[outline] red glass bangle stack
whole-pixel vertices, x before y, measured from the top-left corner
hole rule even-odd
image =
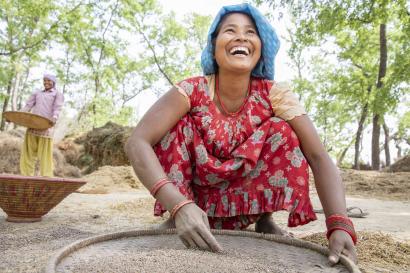
[[[356,245],[357,241],[357,236],[352,222],[347,216],[336,214],[330,216],[326,219],[327,233],[326,235],[328,240],[333,232],[333,231],[338,230],[342,230],[348,233],[351,237],[355,245]]]
[[[173,207],[173,208],[170,213],[172,219],[173,218],[174,218],[177,212],[184,206],[191,203],[194,203],[194,201],[190,200],[186,200],[182,201]]]
[[[155,199],[155,196],[160,189],[161,188],[165,185],[169,183],[172,183],[172,181],[166,177],[157,181],[151,189],[150,192],[150,193]],[[174,218],[177,212],[184,206],[191,203],[194,203],[194,201],[190,200],[184,200],[174,206],[170,212],[171,218]]]
[[[151,195],[155,198],[156,193],[158,192],[160,188],[164,186],[164,185],[168,183],[173,183],[166,177],[164,178],[163,178],[157,181],[154,185],[150,191]]]

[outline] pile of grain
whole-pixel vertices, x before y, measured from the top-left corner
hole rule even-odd
[[[405,270],[410,270],[410,244],[405,242],[400,242],[396,241],[389,235],[378,232],[367,232],[363,231],[357,233],[358,237],[357,252],[359,261],[359,265],[363,272],[375,272],[381,268],[388,270],[402,272]],[[327,246],[328,242],[324,233],[316,233],[302,239],[325,246]]]
[[[100,194],[116,192],[123,192],[132,191],[143,187],[141,183],[130,166],[103,166],[96,171],[83,177],[82,179],[89,182],[78,190],[78,191],[82,193],[95,194]]]

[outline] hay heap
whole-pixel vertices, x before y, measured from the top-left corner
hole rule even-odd
[[[390,166],[389,166],[387,171],[392,172],[410,172],[410,155],[407,155],[403,157]]]
[[[20,151],[23,143],[24,133],[19,130],[13,130],[6,132],[0,132],[0,173],[18,174],[20,173],[19,169]],[[55,146],[53,151],[54,171],[54,175],[60,177],[80,177],[81,175],[80,171],[77,167],[73,166],[66,162],[64,155],[59,151]]]
[[[85,134],[75,138],[72,137],[66,138],[60,143],[59,147],[66,156],[68,161],[80,168],[83,169],[83,173],[88,174],[98,169],[99,167],[108,165],[113,166],[119,166],[130,165],[127,157],[124,151],[124,145],[131,133],[132,129],[131,127],[125,127],[108,121],[103,127],[93,129],[86,134]]]
[[[410,201],[410,172],[402,172],[394,173],[374,171],[360,171],[349,169],[341,169],[340,172],[345,185],[346,193],[350,195],[357,195],[390,200],[395,200]]]
[[[357,251],[359,262],[359,266],[363,272],[407,272],[410,270],[410,244],[405,242],[400,242],[396,241],[389,235],[378,232],[369,232],[363,231],[357,233],[358,237]],[[302,239],[319,244],[326,247],[328,243],[324,233],[315,233]],[[383,268],[383,271],[379,270]]]
[[[57,146],[60,151],[64,156],[66,160],[69,164],[74,165],[80,168],[84,167],[86,162],[83,161],[81,157],[84,155],[84,139],[83,135],[78,135],[80,136],[69,136],[60,141]]]

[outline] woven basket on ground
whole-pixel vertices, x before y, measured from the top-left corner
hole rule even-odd
[[[3,117],[7,120],[21,126],[40,130],[44,130],[49,128],[53,126],[53,125],[52,121],[45,117],[31,113],[27,112],[12,111],[8,111],[3,113]]]
[[[0,208],[2,208],[8,216],[6,221],[15,222],[35,222],[40,221],[42,216],[46,214],[67,196],[86,183],[83,181],[71,179],[44,177],[33,177],[13,175],[6,175],[2,174],[0,177]]]
[[[176,234],[175,228],[167,230],[135,230],[111,233],[80,240],[71,244],[56,252],[48,262],[45,268],[44,273],[69,272],[148,272],[152,273],[181,272],[197,273],[212,272],[287,272],[347,272],[360,273],[359,268],[345,256],[341,255],[340,264],[335,267],[330,267],[327,263],[328,249],[309,242],[294,238],[270,234],[264,234],[248,231],[211,230],[224,249],[221,254],[197,250],[189,250],[184,247]],[[282,253],[289,253],[285,257]]]

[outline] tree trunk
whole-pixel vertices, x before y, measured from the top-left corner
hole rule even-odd
[[[95,84],[95,93],[92,106],[93,120],[93,130],[96,126],[97,122],[97,116],[96,101],[99,96],[99,92],[100,86],[99,76],[97,75],[96,74],[94,78]]]
[[[11,90],[11,100],[12,104],[11,105],[12,111],[16,111],[18,110],[17,105],[18,96],[21,79],[21,73],[18,71],[16,71],[15,78],[13,86]]]
[[[395,146],[397,150],[397,158],[401,158],[402,156],[402,150],[399,142],[397,142],[396,141]]]
[[[8,83],[7,90],[6,98],[5,98],[3,106],[2,113],[5,113],[3,112],[7,111],[9,100],[10,102],[10,95],[12,87],[12,80],[10,79]],[[0,127],[0,131],[4,131],[5,127],[5,120],[3,117],[1,120]]]
[[[380,166],[380,149],[379,145],[380,131],[380,124],[379,122],[380,118],[379,114],[374,114],[373,117],[373,121],[372,140],[372,169],[375,170],[379,170]]]
[[[380,42],[380,58],[378,78],[377,85],[377,89],[381,89],[383,86],[383,78],[385,77],[387,68],[387,51],[386,28],[386,24],[380,24],[379,32]],[[372,144],[372,170],[379,170],[380,166],[380,150],[379,146],[380,130],[380,115],[377,111],[376,106],[374,110],[373,121]],[[382,96],[378,96],[376,93],[376,98]],[[375,103],[377,104],[377,100]]]
[[[389,133],[389,129],[384,121],[383,126],[383,127],[385,138],[384,148],[385,152],[386,166],[387,167],[391,165],[391,161],[389,147],[389,139],[390,141]]]
[[[350,142],[340,154],[337,159],[337,166],[342,166],[342,163],[345,157],[347,152],[355,140],[355,138],[352,138],[352,140]]]
[[[361,116],[358,124],[358,128],[356,133],[355,144],[355,148],[354,165],[354,169],[359,170],[360,168],[359,164],[360,146],[362,135],[364,128],[364,124],[368,114],[368,103],[366,103],[362,110]],[[370,88],[371,91],[371,87],[367,90],[369,91]]]

